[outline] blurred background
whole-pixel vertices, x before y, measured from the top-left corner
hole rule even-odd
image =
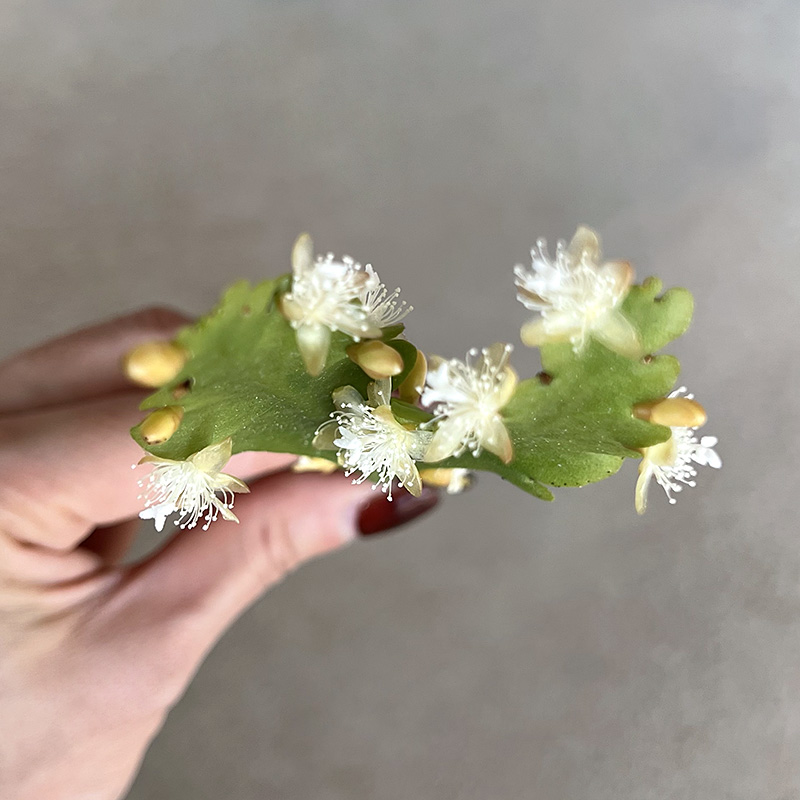
[[[800,796],[800,542],[797,532],[800,246],[800,9],[794,0],[607,0],[499,0],[495,2],[251,0],[7,0],[0,9],[0,357],[78,325],[163,301],[195,314],[206,310],[229,281],[285,273],[292,240],[302,229],[312,231],[319,248],[369,261],[417,307],[407,323],[415,343],[448,356],[499,339],[515,340],[526,311],[514,301],[511,271],[539,236],[568,238],[580,222],[602,232],[607,254],[694,291],[698,306],[692,332],[675,346],[686,382],[708,408],[725,468],[700,474],[701,486],[670,507],[656,488],[644,519],[633,513],[634,462],[612,480],[540,502],[490,477],[432,517],[392,537],[363,543],[301,570],[246,614],[214,651],[152,748],[129,797],[204,800],[409,800],[791,798]],[[517,363],[532,372],[536,360],[518,348]]]

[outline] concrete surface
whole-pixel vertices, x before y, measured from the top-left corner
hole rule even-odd
[[[408,323],[415,341],[444,354],[514,335],[523,310],[513,302],[510,272],[538,235],[569,236],[580,221],[600,229],[608,252],[697,293],[696,323],[678,347],[686,381],[707,405],[725,465],[672,508],[658,495],[644,520],[633,514],[633,462],[616,479],[541,503],[491,478],[402,535],[363,544],[302,570],[248,613],[214,651],[150,752],[130,798],[180,800],[510,800],[781,799],[800,797],[800,543],[797,531],[800,245],[800,9],[795,1],[664,0],[660,2],[549,0],[359,2],[9,0],[0,9],[0,271],[0,355],[88,321],[164,299],[201,312],[233,278],[269,276],[285,269],[293,236],[309,228],[321,247],[370,261],[417,306]]]

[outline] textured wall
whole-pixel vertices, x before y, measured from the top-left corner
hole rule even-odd
[[[800,256],[800,11],[795,1],[500,0],[494,3],[213,0],[9,0],[0,9],[0,355],[79,324],[166,298],[191,312],[204,310],[231,279],[284,272],[292,238],[307,227],[323,248],[369,260],[418,307],[409,321],[414,341],[446,354],[515,334],[524,311],[514,304],[509,271],[539,235],[568,237],[579,221],[603,231],[607,252],[696,291],[697,315],[690,337],[676,346],[687,381],[709,408],[726,467],[672,508],[659,496],[643,520],[632,509],[634,463],[615,479],[541,503],[491,479],[400,536],[360,545],[302,570],[248,613],[214,651],[150,752],[130,797],[181,800],[409,800],[600,800],[800,797],[800,541],[796,534]]]

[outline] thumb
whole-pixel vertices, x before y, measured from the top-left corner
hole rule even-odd
[[[191,663],[183,665],[190,675],[228,626],[266,590],[304,562],[349,543],[360,534],[375,533],[407,522],[435,506],[439,496],[427,488],[418,499],[401,490],[391,502],[368,484],[354,485],[342,475],[296,474],[287,472],[260,480],[251,486],[251,493],[237,500],[236,512],[242,524],[215,523],[207,532],[195,529],[179,532],[160,552],[133,568],[127,584],[133,603],[148,606],[138,612],[169,632],[172,653],[182,652]],[[176,649],[176,637],[182,644]]]

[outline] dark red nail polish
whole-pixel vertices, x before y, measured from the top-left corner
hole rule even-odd
[[[435,490],[424,487],[419,498],[402,489],[393,493],[393,498],[390,502],[385,494],[381,493],[362,508],[358,518],[358,526],[360,535],[366,537],[385,532],[407,523],[435,507],[439,499],[439,493]]]

